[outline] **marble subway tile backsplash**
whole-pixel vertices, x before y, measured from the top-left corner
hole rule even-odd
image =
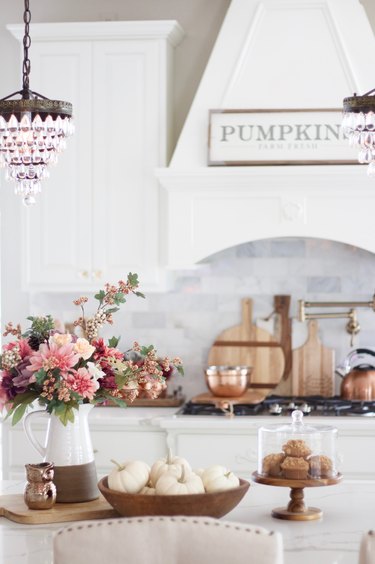
[[[337,293],[341,292],[341,280],[339,276],[309,276],[306,281],[307,293]]]
[[[271,240],[250,242],[226,250],[206,258],[197,268],[173,272],[173,284],[170,292],[147,294],[145,301],[132,296],[116,315],[114,326],[106,327],[102,336],[121,335],[121,345],[124,350],[130,347],[135,340],[144,344],[154,343],[160,354],[181,357],[184,361],[186,377],[172,380],[172,387],[181,384],[187,397],[206,391],[203,370],[206,364],[209,350],[216,337],[222,330],[239,323],[241,315],[241,299],[248,296],[253,299],[253,321],[267,317],[273,310],[273,296],[278,293],[291,295],[291,315],[293,319],[293,347],[301,346],[306,338],[306,325],[296,319],[299,299],[314,301],[370,301],[375,289],[375,255],[352,246],[319,239],[281,238]],[[41,294],[32,295],[32,314],[50,313],[66,322],[70,322],[75,318],[76,310],[68,307],[77,294]],[[351,349],[350,338],[345,329],[346,319],[319,320],[320,337],[324,345],[335,348],[337,364],[341,362]],[[357,309],[361,330],[354,342],[354,346],[375,346],[375,313],[369,309]],[[337,391],[340,383],[338,378]]]

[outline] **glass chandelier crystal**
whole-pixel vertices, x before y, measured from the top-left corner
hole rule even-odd
[[[0,100],[0,166],[6,168],[6,178],[15,182],[15,192],[23,197],[25,205],[35,204],[35,195],[41,191],[41,180],[49,176],[48,165],[57,162],[57,154],[65,148],[66,144],[65,139],[73,133],[74,127],[72,120],[72,103],[55,100],[51,100],[29,89],[30,62],[28,52],[31,42],[29,31],[29,26],[31,19],[31,13],[29,9],[29,0],[24,0],[24,16],[25,30],[23,40],[23,81],[22,90],[13,93]],[[21,99],[11,99],[19,94]]]
[[[344,111],[342,125],[344,133],[348,138],[351,145],[358,148],[358,161],[361,163],[368,163],[367,174],[375,177],[375,89],[374,89],[361,96],[355,95],[344,99]]]

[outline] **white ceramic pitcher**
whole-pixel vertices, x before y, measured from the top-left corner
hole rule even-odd
[[[88,421],[88,416],[94,404],[81,404],[78,410],[74,410],[74,422],[68,422],[65,426],[56,415],[41,411],[31,412],[23,420],[25,433],[33,447],[42,457],[44,461],[54,463],[55,469],[55,476],[54,481],[57,487],[57,502],[74,502],[87,501],[98,497],[96,468]],[[34,420],[42,417],[48,418],[45,446],[35,437],[32,427]]]
[[[88,422],[88,417],[89,413],[94,406],[91,404],[81,404],[78,410],[74,410],[74,423],[68,422],[65,427],[56,415],[47,413],[46,411],[37,411],[29,413],[24,419],[24,429],[27,437],[37,452],[42,456],[44,461],[50,461],[59,466],[66,466],[84,464],[88,463],[94,460],[94,456]],[[36,418],[42,417],[48,418],[45,446],[43,446],[35,436],[32,429],[32,424]]]

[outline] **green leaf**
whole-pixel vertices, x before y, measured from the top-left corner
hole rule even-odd
[[[22,418],[28,406],[28,404],[24,403],[26,404],[20,404],[14,411],[12,419],[12,426],[16,425]]]
[[[147,354],[153,350],[155,350],[155,347],[152,345],[151,345],[147,347],[146,346],[142,346],[140,351],[141,355],[146,356],[147,356]]]
[[[119,374],[115,374],[115,381],[117,388],[122,389],[125,384],[126,384],[128,377],[123,373]]]
[[[35,391],[28,391],[20,394],[19,395],[18,393],[12,401],[13,405],[12,406],[12,412],[18,405],[22,404],[26,404],[26,406],[33,402],[38,397],[38,393]]]
[[[184,369],[182,365],[178,365],[174,367],[176,368],[176,369],[179,373],[180,374],[183,376],[184,374]]]
[[[107,399],[114,403],[116,405],[120,407],[128,407],[127,403],[123,400],[117,397],[114,397],[108,394],[109,395],[105,398]]]
[[[42,385],[44,381],[47,377],[47,374],[45,370],[44,369],[40,369],[40,370],[34,373],[35,378],[38,385]]]
[[[134,294],[139,297],[145,298],[146,297],[143,293],[139,291],[135,291]]]
[[[126,302],[125,296],[122,292],[118,292],[113,296],[114,302],[117,306],[118,305],[122,304]]]
[[[54,321],[51,315],[48,315],[39,317],[29,316],[27,319],[31,321],[31,327],[23,333],[23,337],[27,337],[32,336],[37,337],[40,342],[47,340],[51,331],[54,329]]]
[[[115,313],[118,311],[119,311],[120,308],[118,307],[113,307],[115,308],[110,308],[106,310],[106,314],[110,314]]]
[[[118,345],[121,337],[117,337],[113,336],[108,340],[108,343],[109,347],[113,348],[117,348]]]
[[[70,405],[66,404],[64,405],[63,406],[63,410],[59,411],[58,415],[63,425],[66,426],[69,421],[73,423],[74,421],[74,414],[73,409]]]
[[[100,290],[97,294],[95,294],[94,298],[98,300],[99,300],[100,303],[102,303],[106,294],[105,294],[104,290]]]
[[[138,274],[129,272],[127,279],[128,283],[132,286],[134,287],[139,285]]]
[[[113,397],[111,394],[104,390],[101,391],[102,396],[98,398],[95,400],[95,404],[99,404],[104,402],[105,401],[109,401],[120,407],[128,407],[127,403],[122,399],[118,397]]]

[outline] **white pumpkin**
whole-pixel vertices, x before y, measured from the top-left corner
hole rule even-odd
[[[148,485],[144,486],[140,492],[140,494],[147,495],[155,495],[155,488],[152,487]]]
[[[222,491],[229,489],[234,488],[239,486],[239,479],[233,472],[229,470],[225,467],[221,465],[214,465],[204,470],[202,478],[206,493]]]
[[[196,474],[202,478],[203,474],[205,470],[204,468],[198,468],[193,470],[195,474]]]
[[[144,488],[149,481],[150,468],[144,461],[130,461],[120,464],[113,460],[111,460],[116,466],[108,476],[108,487],[114,490],[133,494],[138,493]]]
[[[180,476],[170,472],[166,472],[160,476],[155,487],[155,493],[159,495],[182,495],[204,493],[204,486],[201,478],[196,474],[192,472],[186,472],[185,466],[180,466]]]
[[[151,467],[150,475],[150,479],[151,485],[155,487],[156,484],[160,477],[165,473],[171,473],[179,477],[181,474],[181,466],[183,466],[187,472],[191,472],[191,467],[187,460],[181,457],[176,456],[172,456],[171,449],[168,449],[167,457],[165,457],[154,462],[154,463]]]

